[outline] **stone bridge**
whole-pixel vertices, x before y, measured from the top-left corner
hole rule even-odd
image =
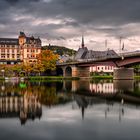
[[[128,66],[131,66],[135,64],[140,64],[140,51],[137,51],[139,52],[135,52],[122,54],[116,56],[108,57],[102,57],[91,59],[81,59],[77,61],[75,60],[74,62],[62,63],[57,64],[57,75],[63,75],[65,77],[78,77],[82,78],[85,77],[89,77],[90,75],[90,68],[91,66],[95,66],[104,65],[117,67],[114,70],[114,79],[133,79],[134,75],[133,69],[132,68],[128,68]]]

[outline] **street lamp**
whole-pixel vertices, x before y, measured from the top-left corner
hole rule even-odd
[[[5,70],[3,69],[1,71],[4,78],[4,74]]]

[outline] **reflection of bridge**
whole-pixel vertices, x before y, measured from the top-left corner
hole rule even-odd
[[[109,66],[113,66],[117,68],[119,68],[114,70],[114,79],[133,79],[133,69],[129,69],[125,67],[139,63],[140,63],[140,51],[135,51],[135,52],[119,54],[119,55],[112,50],[110,50],[102,52],[90,51],[85,47],[81,48],[80,48],[75,56],[75,60],[74,58],[73,62],[61,63],[57,64],[57,74],[60,74],[64,76],[65,77],[89,77],[90,73],[90,67],[93,66],[105,65]]]
[[[120,93],[133,92],[134,90],[134,81],[132,80],[125,80],[121,81],[123,80],[108,81],[104,80],[106,81],[102,81],[95,83],[95,82],[93,83],[88,80],[74,80],[72,81],[63,81],[63,85],[62,90],[67,92],[79,94],[83,94],[84,96],[84,94],[95,95],[103,95],[101,96],[105,95],[108,96],[112,95],[111,96],[115,94]]]
[[[133,109],[137,109],[134,111],[140,112],[140,106],[138,105],[133,105],[129,103],[134,102],[134,104],[140,103],[140,99],[126,95],[122,96],[119,94],[114,97],[110,98],[100,98],[93,96],[85,96],[74,94],[73,97],[76,102],[76,104],[73,104],[73,109],[77,108],[77,105],[81,110],[82,118],[83,120],[88,111],[87,110],[91,108],[92,105],[94,107],[90,110],[90,114],[93,111],[102,113],[105,118],[107,118],[112,114],[118,116],[118,120],[121,121],[122,117],[126,115],[127,115],[128,111],[127,109],[131,110],[130,113],[132,114]]]
[[[74,94],[79,95],[90,97],[98,97],[105,98],[110,100],[111,99],[116,100],[114,99],[121,101],[122,97],[125,101],[129,102],[136,103],[140,104],[140,98],[138,96],[134,96],[137,94],[134,94],[134,88],[137,87],[138,89],[140,88],[138,84],[132,80],[116,80],[112,83],[111,81],[100,81],[100,83],[92,83],[89,81],[82,80],[78,81],[64,81],[63,84],[62,90],[58,92],[70,93]]]

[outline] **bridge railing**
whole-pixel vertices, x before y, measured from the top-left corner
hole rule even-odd
[[[120,56],[128,57],[129,56],[140,56],[140,51],[133,51],[135,52],[131,52],[119,53]]]
[[[78,61],[83,62],[89,61],[87,62],[92,61],[99,61],[103,60],[112,59],[119,58],[121,56],[107,56],[105,57],[97,57],[90,59],[91,58],[83,59],[78,59]]]

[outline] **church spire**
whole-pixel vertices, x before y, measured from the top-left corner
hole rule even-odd
[[[84,36],[82,34],[82,44],[81,45],[83,49],[85,47],[84,40]]]

